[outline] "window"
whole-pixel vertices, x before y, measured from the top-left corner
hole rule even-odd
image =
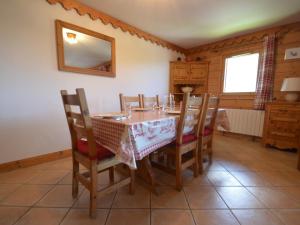
[[[256,85],[258,70],[259,53],[252,53],[250,54],[246,54],[233,56],[226,58],[225,62],[224,83],[223,89],[223,93],[229,93],[252,92],[256,92]]]

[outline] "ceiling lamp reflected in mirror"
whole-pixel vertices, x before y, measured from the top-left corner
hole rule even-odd
[[[66,41],[71,44],[76,44],[77,42],[76,34],[75,33],[67,32],[66,35]]]

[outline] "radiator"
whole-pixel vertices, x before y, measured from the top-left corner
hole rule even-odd
[[[230,127],[230,128],[229,132],[248,135],[253,136],[262,137],[264,121],[264,118],[265,112],[260,110],[256,110],[234,109],[225,109],[229,121]],[[217,129],[222,130],[222,127]]]

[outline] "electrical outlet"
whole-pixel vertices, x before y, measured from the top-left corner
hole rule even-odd
[[[296,59],[300,58],[300,47],[296,48],[292,48],[288,49],[285,50],[285,55],[284,59],[286,60],[291,59]]]

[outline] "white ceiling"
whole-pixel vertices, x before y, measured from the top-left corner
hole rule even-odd
[[[81,2],[103,12],[166,40],[185,48],[188,48],[234,36],[277,25],[300,21],[300,0],[78,0]]]

